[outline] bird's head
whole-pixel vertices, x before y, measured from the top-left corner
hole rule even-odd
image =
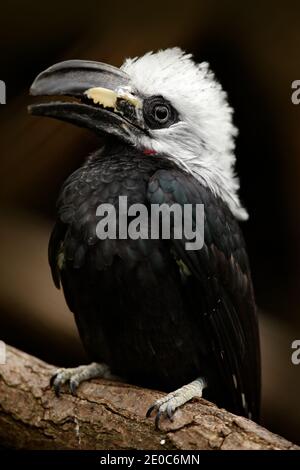
[[[154,53],[149,53],[139,58],[127,59],[120,68],[96,62],[76,60],[66,61],[55,65],[42,72],[35,80],[30,90],[32,95],[46,95],[71,97],[72,101],[58,101],[32,105],[29,110],[32,114],[52,117],[85,127],[103,135],[114,136],[140,149],[146,156],[160,154],[171,159],[185,170],[193,173],[195,177],[226,201],[235,216],[240,219],[247,219],[247,213],[240,203],[238,196],[239,183],[234,173],[234,138],[237,132],[232,122],[232,109],[228,104],[227,97],[206,63],[196,64],[190,56],[177,47]]]

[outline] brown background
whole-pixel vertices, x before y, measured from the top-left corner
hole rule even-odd
[[[295,1],[275,2],[204,1],[166,2],[103,2],[88,0],[75,3],[55,0],[38,4],[31,0],[26,2],[13,1],[1,8],[0,49],[0,79],[7,83],[7,105],[0,106],[1,210],[0,254],[0,337],[5,341],[54,363],[63,365],[76,364],[85,358],[70,314],[66,307],[62,294],[53,287],[47,263],[47,243],[55,212],[55,201],[60,185],[69,173],[79,165],[88,153],[99,145],[99,140],[85,131],[54,121],[29,117],[25,109],[29,102],[28,87],[37,73],[54,62],[70,58],[93,59],[120,65],[125,57],[138,55],[150,50],[177,45],[193,53],[198,61],[207,59],[226,90],[235,109],[235,122],[241,131],[237,143],[238,171],[241,178],[241,196],[250,213],[250,220],[242,226],[248,247],[260,316],[263,357],[263,421],[270,429],[300,443],[300,368],[291,364],[291,342],[300,338],[300,160],[299,107],[291,103],[291,82],[300,78],[300,3]]]

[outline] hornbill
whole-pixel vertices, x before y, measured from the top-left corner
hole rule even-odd
[[[81,338],[92,363],[72,369],[59,369],[51,381],[58,395],[61,386],[67,382],[73,393],[82,381],[94,377],[116,376],[136,385],[164,390],[170,393],[150,406],[147,415],[155,412],[157,426],[162,415],[172,418],[175,409],[194,397],[202,396],[235,413],[257,420],[259,415],[260,395],[260,354],[257,317],[249,266],[244,241],[238,223],[248,217],[238,198],[239,181],[234,172],[234,142],[237,132],[232,120],[232,111],[224,92],[206,63],[196,64],[190,56],[177,47],[125,61],[120,68],[93,61],[71,60],[54,65],[38,75],[31,87],[31,95],[65,96],[63,100],[30,105],[31,114],[59,119],[91,130],[102,136],[105,145],[90,156],[65,182],[59,195],[57,220],[49,242],[49,260],[55,285],[62,285],[66,301],[75,318]],[[120,195],[127,197],[129,204],[141,203],[149,207],[154,204],[204,204],[204,244],[201,250],[186,250],[185,237],[165,239],[97,238],[97,206],[108,202],[116,207]]]

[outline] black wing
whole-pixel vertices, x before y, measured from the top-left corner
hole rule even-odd
[[[165,203],[170,204],[177,203],[204,204],[205,219],[204,228],[204,245],[201,250],[189,251],[185,249],[185,239],[171,239],[170,248],[177,259],[187,267],[191,275],[186,278],[184,283],[190,302],[189,314],[193,316],[194,326],[205,333],[206,341],[203,347],[207,360],[207,369],[206,374],[208,379],[207,398],[236,413],[257,419],[259,414],[260,394],[260,354],[257,318],[250,273],[243,238],[238,225],[227,205],[207,188],[201,185],[193,176],[178,170],[160,170],[155,173],[149,183],[147,197],[151,203],[160,204]]]
[[[51,270],[52,276],[55,285],[59,290],[60,286],[60,267],[64,263],[63,254],[63,242],[65,237],[67,226],[60,221],[57,221],[52,231],[49,242],[48,249],[48,259]]]

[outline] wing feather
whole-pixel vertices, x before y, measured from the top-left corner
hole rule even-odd
[[[207,370],[209,385],[209,397],[236,413],[248,416],[254,419],[258,419],[260,398],[260,354],[257,317],[250,272],[243,237],[236,221],[226,204],[206,187],[202,185],[190,174],[175,170],[158,170],[149,181],[147,197],[151,204],[176,203],[204,204],[205,219],[204,224],[204,245],[202,250],[185,250],[186,239],[171,239],[170,247],[189,269],[192,274],[192,278],[189,283],[189,294],[192,298],[193,306],[191,313],[195,326],[205,331],[207,340],[205,346],[209,366]],[[194,217],[193,222],[196,228]]]

